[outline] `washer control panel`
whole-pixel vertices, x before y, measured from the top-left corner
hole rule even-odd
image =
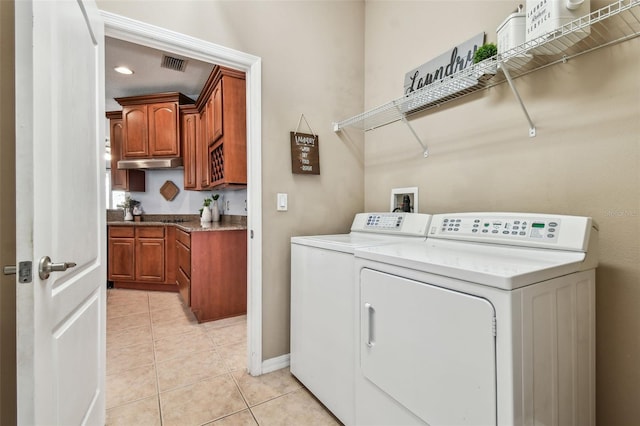
[[[540,246],[551,248],[567,248],[584,249],[592,226],[591,218],[574,216],[538,214],[502,213],[454,213],[433,215],[428,235],[429,238],[455,239],[470,241],[527,246],[535,247]]]
[[[432,215],[426,214],[397,212],[395,213],[360,213],[355,216],[351,229],[352,232],[364,232],[426,237]]]
[[[371,229],[393,229],[400,228],[403,222],[404,216],[400,215],[390,214],[368,214],[366,220],[366,228]]]

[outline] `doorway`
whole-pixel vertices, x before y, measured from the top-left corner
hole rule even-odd
[[[261,58],[185,35],[147,24],[107,12],[101,12],[105,27],[104,32],[106,36],[191,58],[243,71],[246,75],[247,111],[247,226],[248,243],[247,264],[247,366],[249,374],[256,376],[262,374],[262,269],[261,236],[262,210],[261,201],[262,197],[261,176]]]

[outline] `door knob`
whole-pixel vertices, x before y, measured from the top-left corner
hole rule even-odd
[[[71,262],[53,263],[48,255],[41,258],[39,265],[39,275],[42,280],[48,279],[51,272],[61,271],[65,271],[69,268],[77,266],[75,262]]]

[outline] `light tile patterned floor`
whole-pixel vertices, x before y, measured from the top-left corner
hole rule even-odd
[[[184,307],[178,294],[172,293],[110,289],[107,298],[107,373],[106,382],[107,426],[124,425],[128,426],[157,425],[171,426],[208,425],[224,426],[235,425],[341,425],[285,368],[259,377],[252,377],[246,373],[246,316],[199,324],[188,308]]]

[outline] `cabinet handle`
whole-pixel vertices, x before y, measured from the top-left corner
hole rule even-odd
[[[373,306],[369,303],[365,303],[364,306],[367,311],[367,341],[366,343],[369,348],[371,348],[375,345],[374,334],[374,318],[375,310]]]

